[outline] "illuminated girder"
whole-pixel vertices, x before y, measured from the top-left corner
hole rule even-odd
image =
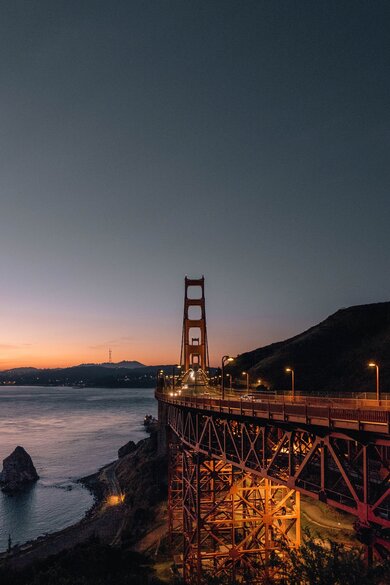
[[[252,583],[263,582],[267,572],[272,571],[268,564],[271,554],[281,555],[286,546],[298,547],[300,543],[300,512],[299,495],[296,491],[266,479],[257,478],[252,474],[246,473],[234,466],[214,459],[209,460],[193,450],[183,449],[183,510],[184,530],[183,575],[185,582],[197,585],[209,574],[226,577],[233,582],[246,582],[249,578]]]
[[[226,462],[246,472],[268,479],[316,498],[356,516],[358,532],[364,542],[371,544],[373,555],[382,558],[390,555],[390,542],[384,538],[381,529],[390,529],[390,443],[388,438],[367,435],[361,436],[357,433],[346,434],[338,432],[305,428],[267,421],[215,413],[209,414],[171,404],[168,408],[168,424],[185,446],[194,450],[208,459],[214,458]]]
[[[170,542],[172,552],[180,551],[182,547],[183,537],[183,478],[182,455],[182,448],[178,438],[170,431],[168,443],[168,523]]]

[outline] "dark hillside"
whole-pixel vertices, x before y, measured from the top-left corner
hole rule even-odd
[[[103,365],[90,364],[58,369],[11,370],[0,372],[0,384],[33,385],[66,385],[68,386],[77,385],[92,387],[154,387],[156,382],[156,374],[162,368],[168,371],[172,371],[172,366],[140,366],[129,368],[124,367],[114,368],[108,368]]]
[[[234,370],[238,373],[249,369],[252,379],[260,378],[272,389],[290,389],[290,376],[285,373],[285,367],[289,366],[295,369],[296,389],[304,391],[375,391],[375,370],[366,366],[370,360],[376,361],[380,366],[381,390],[390,392],[390,302],[356,306],[340,310],[319,324],[294,337],[241,355],[237,358]]]

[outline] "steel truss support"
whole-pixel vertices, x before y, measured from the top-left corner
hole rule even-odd
[[[170,545],[172,553],[181,551],[183,540],[183,486],[182,447],[177,437],[171,431],[168,437],[168,526]]]
[[[215,413],[207,414],[170,405],[168,411],[168,423],[185,445],[210,459],[214,458],[222,460],[242,470],[297,490],[356,516],[358,532],[362,535],[362,541],[368,540],[375,556],[382,558],[390,555],[390,542],[384,539],[382,529],[390,529],[390,440],[385,437],[360,436],[356,433],[349,435],[321,429],[321,434],[314,428],[308,429],[258,420],[254,422],[248,419]]]
[[[300,543],[300,506],[299,495],[296,491],[266,479],[261,479],[221,460],[209,459],[194,450],[185,448],[182,457],[183,483],[183,525],[184,539],[183,562],[183,576],[186,583],[199,585],[207,574],[226,577],[233,582],[252,583],[264,582],[265,573],[271,570],[268,565],[271,554],[282,554],[281,541],[288,546],[298,547]]]

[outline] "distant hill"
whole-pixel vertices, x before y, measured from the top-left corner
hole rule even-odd
[[[100,364],[102,366],[107,368],[116,369],[124,368],[131,369],[140,368],[145,367],[145,365],[137,361],[127,361],[126,360],[119,362],[115,363],[107,362]]]
[[[259,378],[272,389],[290,389],[290,377],[284,369],[289,366],[295,369],[296,389],[304,391],[333,391],[337,392],[350,391],[373,391],[375,387],[375,371],[366,366],[370,360],[376,361],[380,366],[380,385],[382,390],[390,392],[390,302],[356,306],[340,310],[312,328],[292,338],[250,351],[238,356],[232,369],[238,377],[242,371],[248,370],[253,381]]]
[[[5,374],[6,373],[12,375],[18,375],[29,374],[34,372],[38,369],[37,368],[31,367],[18,367],[20,368],[15,368],[6,370],[1,373]]]
[[[107,367],[107,364],[83,364],[66,368],[43,369],[29,368],[18,368],[0,372],[0,384],[30,385],[69,386],[104,387],[155,387],[157,373],[161,368],[168,372],[172,372],[172,365],[145,366],[137,362],[120,362],[120,364],[108,364],[115,367]],[[126,367],[125,363],[130,363],[132,367]]]

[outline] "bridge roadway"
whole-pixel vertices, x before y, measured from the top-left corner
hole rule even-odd
[[[379,402],[375,400],[350,398],[325,398],[306,396],[298,396],[293,398],[289,395],[262,394],[259,398],[244,399],[234,394],[226,394],[226,399],[222,400],[215,391],[215,387],[207,387],[207,393],[195,393],[188,390],[180,390],[180,394],[176,392],[168,391],[156,394],[156,398],[176,405],[208,412],[243,416],[268,420],[324,427],[332,429],[353,430],[373,433],[388,436],[390,432],[390,400],[383,400]]]
[[[375,545],[378,557],[390,554],[388,535],[390,524],[390,401],[322,398],[263,395],[258,399],[241,399],[231,395],[223,399],[207,394],[216,388],[195,394],[189,390],[160,389],[155,392],[160,410],[159,414],[184,447],[210,458],[224,461],[252,474],[272,480],[355,515],[362,540]]]

